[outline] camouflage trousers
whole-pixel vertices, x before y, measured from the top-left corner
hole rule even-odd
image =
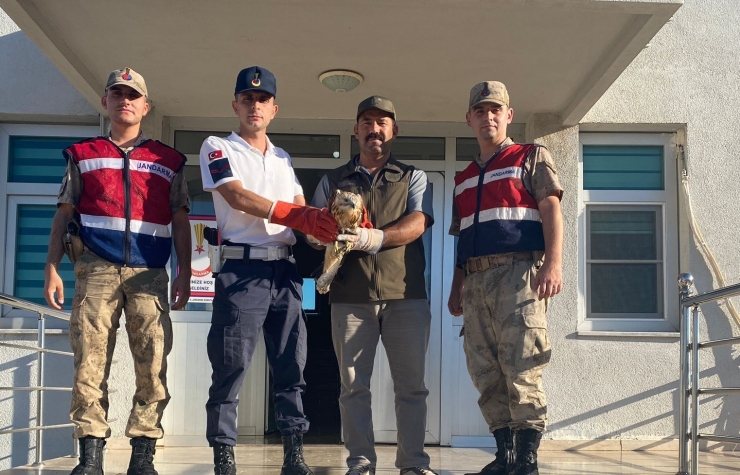
[[[168,277],[165,269],[133,268],[115,265],[86,250],[75,264],[76,285],[70,324],[70,340],[74,356],[74,378],[70,416],[75,426],[74,437],[109,437],[111,433],[107,420],[109,404],[108,391],[108,380],[121,314],[125,312],[125,324],[134,361],[136,388],[126,430],[127,437],[161,438],[163,434],[161,423],[162,414],[170,398],[166,385],[166,358],[172,347],[172,329],[168,304]]]
[[[542,372],[550,360],[551,350],[547,328],[546,316],[547,300],[537,300],[537,294],[532,288],[537,270],[531,260],[525,260],[468,275],[465,279],[463,297],[464,327],[464,348],[469,374],[480,395],[478,403],[491,432],[497,429],[508,426],[515,430],[529,428],[544,431],[546,423],[546,399],[542,383]]]

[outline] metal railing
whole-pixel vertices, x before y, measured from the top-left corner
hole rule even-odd
[[[42,466],[43,436],[43,430],[73,427],[72,423],[44,426],[43,419],[43,413],[44,401],[43,392],[51,390],[56,391],[71,391],[72,387],[44,387],[44,362],[46,353],[69,356],[73,356],[72,352],[45,349],[45,334],[46,328],[45,315],[58,319],[69,321],[70,317],[67,313],[55,310],[5,294],[0,293],[0,304],[33,312],[38,314],[37,332],[38,330],[37,346],[24,345],[4,342],[0,342],[0,346],[27,350],[37,352],[37,369],[36,386],[24,387],[0,387],[0,390],[19,391],[34,391],[36,398],[36,412],[35,425],[31,427],[9,429],[0,431],[0,435],[27,432],[36,432],[36,457],[34,466]],[[74,450],[76,454],[76,444]]]
[[[698,397],[702,395],[740,395],[740,388],[727,388],[721,387],[699,388],[699,350],[728,345],[740,344],[740,338],[734,338],[699,342],[699,305],[705,303],[740,295],[740,284],[725,287],[697,295],[693,295],[693,275],[686,273],[679,275],[680,300],[682,315],[680,329],[681,359],[679,410],[680,414],[679,429],[679,470],[677,475],[698,475],[698,452],[700,440],[728,443],[740,443],[740,437],[698,433]]]

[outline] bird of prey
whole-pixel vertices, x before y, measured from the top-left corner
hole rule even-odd
[[[364,208],[361,196],[352,192],[337,190],[330,201],[329,210],[336,219],[340,234],[354,233],[362,222]],[[316,288],[320,294],[326,294],[330,289],[330,285],[337,273],[346,254],[352,249],[353,243],[334,241],[334,243],[327,246],[325,252],[325,256],[322,275],[316,280]]]

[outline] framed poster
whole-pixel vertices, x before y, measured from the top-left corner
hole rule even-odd
[[[215,280],[212,275],[208,249],[209,244],[204,237],[204,231],[206,227],[216,228],[216,220],[215,216],[197,216],[189,215],[192,247],[191,252],[191,278],[190,282],[191,292],[190,303],[211,303],[215,294]]]

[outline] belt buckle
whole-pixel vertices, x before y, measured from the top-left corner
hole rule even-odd
[[[264,260],[272,261],[280,259],[279,254],[279,248],[274,246],[270,246],[268,247],[267,248],[267,258]]]

